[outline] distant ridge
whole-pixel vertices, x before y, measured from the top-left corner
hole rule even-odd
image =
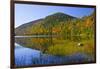
[[[72,22],[73,21],[77,21],[75,20],[79,21],[84,19],[86,22],[88,18],[89,20],[89,17],[92,17],[93,19],[94,15],[92,14],[86,18],[85,16],[83,19],[77,18],[73,16],[60,12],[58,12],[47,16],[44,18],[35,20],[21,25],[16,28],[15,29],[15,34],[16,36],[20,36],[27,35],[25,36],[30,35],[34,35],[41,34],[39,35],[46,34],[50,33],[50,28],[52,28],[51,33],[53,30],[53,34],[54,33],[62,30],[58,29],[57,28],[61,27],[65,27],[65,25],[69,25],[67,24]]]

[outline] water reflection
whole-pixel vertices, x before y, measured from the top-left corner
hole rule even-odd
[[[21,46],[17,44],[14,45],[16,45],[15,48],[15,62],[17,66],[18,66],[22,65],[20,66],[25,65],[32,65],[32,59],[35,58],[39,58],[40,56],[40,51],[37,50],[24,47]]]
[[[86,55],[78,53],[74,55],[70,56],[65,56],[63,57],[50,55],[41,53],[40,51],[28,48],[26,48],[21,46],[20,45],[18,49],[16,45],[15,53],[15,60],[16,66],[26,66],[24,65],[28,66],[26,65],[40,64],[60,64],[69,63],[73,63],[74,60],[74,63],[83,62],[84,62],[84,60],[88,59],[88,61],[91,61],[91,59]],[[15,44],[17,45],[19,44]]]
[[[49,54],[43,51],[48,50],[49,45],[50,46],[53,46],[57,44],[62,44],[63,42],[63,45],[65,41],[60,41],[60,42],[58,41],[62,39],[55,38],[51,38],[53,39],[47,37],[45,38],[41,37],[43,38],[38,38],[28,37],[30,38],[23,37],[19,38],[21,37],[17,37],[16,39],[15,37],[15,43],[16,41],[15,46],[15,62],[16,66],[26,66],[36,64],[64,64],[68,63],[66,64],[71,63],[80,63],[89,62],[93,60],[94,59],[89,56],[85,54],[81,53],[71,54],[73,55],[58,56],[51,54]]]
[[[15,42],[21,45],[21,46],[30,48],[38,50],[45,51],[45,50],[48,46],[52,46],[53,42],[51,38],[47,37],[48,38],[42,38],[44,37],[39,38],[35,37],[37,38],[31,37],[17,37],[15,40]]]

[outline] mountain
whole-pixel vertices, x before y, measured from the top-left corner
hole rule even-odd
[[[64,13],[59,12],[55,13],[46,17],[44,21],[44,25],[48,26],[53,25],[54,26],[61,23],[62,22],[68,21],[71,20],[77,19],[77,18],[66,14]]]
[[[71,16],[64,13],[58,12],[56,13],[55,13],[46,17],[45,20],[47,21],[52,20],[52,22],[58,21],[59,22],[65,21],[71,19],[75,19],[76,17]]]
[[[17,29],[21,28],[21,29],[25,28],[29,26],[31,26],[38,22],[42,21],[44,19],[37,19],[39,20],[35,20],[28,23],[23,24],[20,26],[15,29]]]
[[[26,33],[28,29],[34,25],[35,27],[36,23],[42,22],[40,21],[43,21],[43,19],[37,19],[39,20],[35,20],[21,25],[16,28],[15,29],[15,35],[25,35],[25,31]]]
[[[49,28],[57,26],[61,25],[59,24],[63,22],[64,22],[68,23],[66,21],[77,19],[77,18],[66,14],[61,12],[56,12],[58,13],[55,13],[51,15],[46,16],[45,18],[36,20],[23,24],[20,26],[16,28],[15,29],[15,34],[16,36],[23,35],[28,35],[41,34],[45,34],[49,33]],[[42,32],[45,31],[46,28],[47,29],[46,32]]]

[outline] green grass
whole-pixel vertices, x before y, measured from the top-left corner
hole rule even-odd
[[[74,41],[66,39],[67,40],[65,40],[61,38],[52,38],[52,42],[51,43],[50,38],[44,38],[46,39],[42,38],[31,38],[27,39],[29,38],[25,39],[27,38],[23,39],[22,38],[20,39],[16,40],[18,41],[19,40],[20,43],[23,43],[22,46],[25,46],[30,48],[39,50],[43,52],[44,53],[50,54],[53,55],[62,56],[71,55],[77,53],[82,53],[92,56],[94,56],[95,48],[94,50],[95,45],[94,47],[94,42],[93,38],[89,39],[81,39],[80,41]],[[78,44],[79,42],[83,43],[83,46],[78,46]]]
[[[71,55],[77,53],[83,53],[89,55],[94,56],[94,42],[91,38],[90,40],[84,40],[80,42],[84,44],[83,46],[78,46],[78,44],[77,46],[78,42],[70,41],[65,41],[63,40],[57,41],[63,44],[56,44],[53,46],[49,46],[47,52],[48,53],[54,55],[60,56]]]

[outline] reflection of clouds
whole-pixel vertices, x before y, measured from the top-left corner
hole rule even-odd
[[[19,44],[15,43],[15,46],[21,46]]]
[[[15,44],[15,49],[17,49],[24,48],[22,46],[16,43]]]

